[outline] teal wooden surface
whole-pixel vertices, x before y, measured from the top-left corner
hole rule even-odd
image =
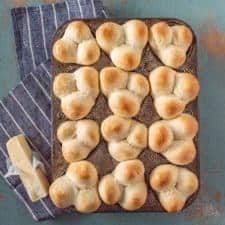
[[[76,214],[64,215],[56,219],[42,222],[43,225],[63,224],[96,225],[141,225],[145,224],[164,225],[225,225],[225,12],[225,0],[219,0],[214,1],[210,0],[122,0],[104,0],[104,4],[114,17],[176,17],[184,20],[192,26],[198,38],[198,42],[199,46],[198,50],[199,74],[201,86],[201,90],[199,100],[200,122],[201,179],[201,191],[196,201],[188,208],[181,213],[174,215],[157,214],[148,213],[116,214],[103,214],[81,215]],[[0,48],[1,52],[0,57],[0,96],[2,97],[7,94],[9,90],[15,86],[19,79],[16,61],[15,49],[9,7],[17,5],[29,5],[42,3],[38,0],[0,0]],[[30,225],[34,223],[33,220],[23,205],[6,185],[2,179],[0,179],[0,225]]]

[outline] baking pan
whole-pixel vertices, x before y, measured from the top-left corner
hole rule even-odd
[[[52,180],[54,180],[65,172],[68,165],[63,158],[61,151],[61,145],[56,137],[56,131],[58,126],[66,119],[60,108],[60,100],[58,99],[52,93],[52,136],[53,140],[52,147]],[[162,156],[146,148],[141,153],[138,158],[144,163],[145,169],[145,177],[148,188],[148,196],[145,204],[139,209],[135,211],[144,212],[164,212],[164,210],[161,206],[155,194],[149,185],[149,174],[157,165],[168,163],[168,161]],[[114,169],[118,162],[113,159],[108,152],[107,148],[107,144],[102,137],[98,146],[91,153],[86,160],[93,162],[97,169],[100,178]],[[135,119],[143,123],[148,127],[155,121],[160,119],[155,110],[152,97],[149,94],[145,99],[138,114]],[[159,66],[163,65],[147,44],[143,52],[141,63],[135,71],[147,76],[149,75],[149,72]],[[99,126],[103,120],[112,113],[109,108],[107,102],[107,98],[101,93],[100,93],[93,108],[86,118],[92,119],[98,122]],[[189,72],[197,75],[197,43],[195,34],[193,32],[193,41],[187,53],[186,62],[177,70],[183,72]],[[52,57],[53,80],[58,73],[67,72],[72,72],[80,67],[80,65],[74,64],[64,64],[59,62]],[[94,36],[97,28],[104,22],[111,21],[121,24],[125,23],[128,19],[83,19],[90,28]],[[170,18],[145,18],[140,20],[144,21],[149,26],[160,21],[166,21],[169,25],[180,24],[187,25],[192,31],[191,27],[181,20]],[[186,166],[183,166],[194,172],[200,180],[199,165],[199,157],[198,134],[194,139],[197,150],[197,154],[195,160]],[[109,57],[101,50],[101,56],[97,63],[93,65],[98,71],[107,66],[113,66],[113,65]],[[127,212],[118,205],[109,206],[103,203],[97,212]],[[186,112],[191,114],[198,119],[198,109],[197,98],[196,100],[187,105],[185,111]],[[68,24],[74,20],[68,21],[58,28],[53,38],[52,44],[63,36],[65,30]],[[189,206],[197,196],[197,192],[187,200],[185,207]]]

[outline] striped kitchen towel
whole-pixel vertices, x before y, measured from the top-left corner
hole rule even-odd
[[[54,32],[58,26],[67,20],[74,18],[83,18],[106,17],[107,14],[100,0],[69,0],[64,2],[47,5],[42,5],[34,7],[25,7],[12,9],[12,18],[16,45],[16,49],[21,80],[17,86],[5,97],[0,102],[0,173],[6,182],[23,202],[35,220],[41,220],[50,218],[62,212],[63,210],[58,209],[53,205],[48,197],[34,203],[30,201],[20,180],[16,172],[11,169],[5,144],[9,138],[20,133],[24,133],[32,149],[37,152],[45,165],[46,171],[50,171],[51,155],[51,96],[50,92],[51,88],[51,63],[49,58],[51,39]]]

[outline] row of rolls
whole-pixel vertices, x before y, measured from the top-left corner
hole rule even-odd
[[[78,212],[89,213],[96,211],[101,205],[101,201],[108,205],[119,204],[124,210],[131,211],[141,208],[147,201],[148,184],[154,192],[155,191],[162,206],[167,212],[177,212],[183,208],[187,200],[193,193],[197,191],[199,183],[196,175],[188,169],[169,164],[162,164],[153,169],[147,178],[147,185],[144,177],[145,169],[143,162],[138,159],[134,159],[121,162],[116,166],[114,170],[102,177],[99,182],[97,169],[92,163],[86,160],[70,163],[65,174],[54,181],[51,185],[49,191],[50,198],[57,207],[61,208],[65,208],[73,205]]]
[[[148,42],[151,48],[151,49],[164,65],[174,68],[178,68],[184,64],[186,60],[186,54],[193,41],[193,32],[185,25],[178,24],[170,25],[164,21],[160,21],[153,24],[148,24],[142,20],[133,19],[121,24],[110,21],[100,24],[97,28],[94,28],[95,32],[93,33],[88,25],[83,21],[73,21],[68,24],[63,35],[54,43],[52,52],[55,59],[61,63],[74,63],[82,65],[91,65],[98,62],[101,53],[100,49],[108,55],[114,65],[126,71],[132,71],[136,69],[141,62],[143,52]]]
[[[81,67],[73,72],[69,73],[61,73],[55,76],[53,83],[53,91],[55,96],[61,100],[61,110],[69,120],[76,120],[84,118],[92,109],[100,92],[106,96],[108,100],[108,105],[113,114],[126,118],[131,118],[136,116],[140,110],[142,102],[146,96],[150,94],[153,98],[155,109],[159,116],[164,119],[171,119],[180,115],[184,110],[187,104],[195,100],[198,95],[200,87],[196,76],[190,73],[182,72],[178,72],[166,66],[159,66],[150,72],[148,80],[145,75],[135,72],[127,72],[115,67],[105,67],[99,72],[93,67]]]

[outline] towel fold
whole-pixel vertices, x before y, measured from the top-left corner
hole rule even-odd
[[[17,86],[5,97],[0,102],[0,173],[7,183],[11,188],[23,202],[35,220],[41,220],[50,218],[64,211],[55,207],[48,197],[41,200],[35,203],[31,202],[17,174],[8,173],[9,165],[9,160],[5,144],[9,138],[20,133],[25,134],[32,149],[38,153],[48,172],[51,165],[51,96],[50,92],[51,88],[51,63],[49,58],[50,54],[51,40],[53,34],[57,28],[64,22],[73,18],[85,18],[106,17],[107,13],[104,8],[101,1],[97,0],[69,0],[64,2],[47,5],[41,5],[33,7],[27,7],[15,8],[11,10],[15,38],[19,69],[21,80]]]

